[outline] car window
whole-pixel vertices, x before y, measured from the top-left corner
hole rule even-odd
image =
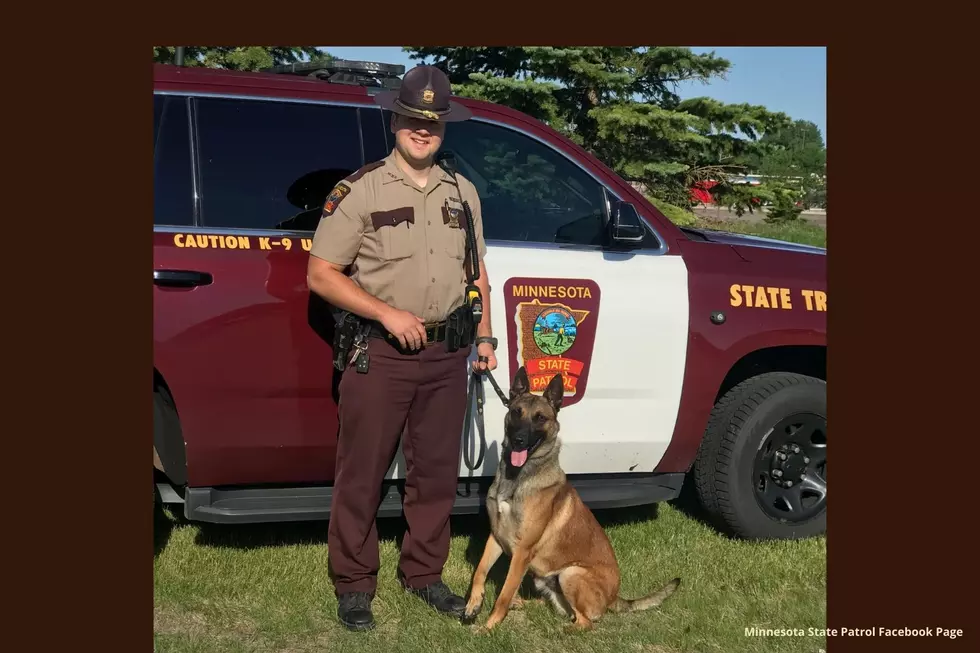
[[[196,98],[202,204],[202,221],[206,226],[242,229],[281,229],[314,231],[327,195],[337,182],[364,165],[356,108],[313,104],[216,98]]]
[[[393,112],[385,108],[382,112],[382,117],[383,131],[386,141],[386,150],[389,154],[394,149],[394,134],[392,134],[390,128]]]
[[[391,150],[393,136],[389,131],[390,119],[390,112],[380,110],[380,108],[361,108],[361,119],[365,157],[366,161],[370,163],[385,158]]]
[[[444,147],[454,153],[461,173],[474,183],[481,199],[485,238],[493,240],[600,245],[604,244],[605,194],[601,185],[561,153],[531,138],[511,129],[473,120],[448,124]]]
[[[193,202],[192,167],[186,98],[174,96],[154,95],[154,225],[187,226],[193,224]]]

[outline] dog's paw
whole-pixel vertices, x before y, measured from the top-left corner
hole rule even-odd
[[[575,620],[565,624],[564,628],[567,633],[575,633],[594,630],[594,623],[586,620],[579,620]]]
[[[462,623],[469,625],[473,623],[481,611],[483,602],[482,597],[478,599],[472,597],[467,604],[464,612],[461,618]]]
[[[509,610],[520,610],[525,608],[529,605],[545,605],[545,599],[540,597],[523,598],[518,596],[515,596],[510,605]]]

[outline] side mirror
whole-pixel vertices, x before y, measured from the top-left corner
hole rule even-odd
[[[635,245],[641,244],[647,234],[642,222],[634,205],[628,202],[617,201],[612,203],[612,213],[610,223],[610,239],[614,244]]]

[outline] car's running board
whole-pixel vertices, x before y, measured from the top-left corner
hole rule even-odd
[[[177,493],[169,483],[165,482],[156,482],[156,488],[161,502],[167,504],[184,503],[184,499]]]
[[[185,517],[190,520],[217,523],[247,523],[324,520],[329,519],[333,487],[328,486],[311,487],[263,488],[237,488],[227,489],[207,487],[186,488],[183,499]],[[683,482],[684,474],[625,474],[612,476],[568,477],[585,503],[594,509],[636,506],[671,500],[678,496]],[[479,512],[483,507],[486,493],[492,478],[459,484],[453,514],[471,514]],[[401,482],[385,486],[386,492],[379,508],[378,517],[396,517],[402,515]],[[179,497],[177,493],[161,492],[165,502],[168,498]]]

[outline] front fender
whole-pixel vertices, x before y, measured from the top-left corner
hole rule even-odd
[[[826,346],[826,283],[821,274],[818,258],[811,255],[783,252],[780,266],[764,265],[746,261],[727,245],[686,241],[680,244],[689,270],[690,327],[685,371],[678,418],[671,441],[655,472],[686,472],[694,461],[718,393],[729,373],[738,362],[753,352],[774,347],[793,346]],[[766,296],[758,301],[760,289]]]

